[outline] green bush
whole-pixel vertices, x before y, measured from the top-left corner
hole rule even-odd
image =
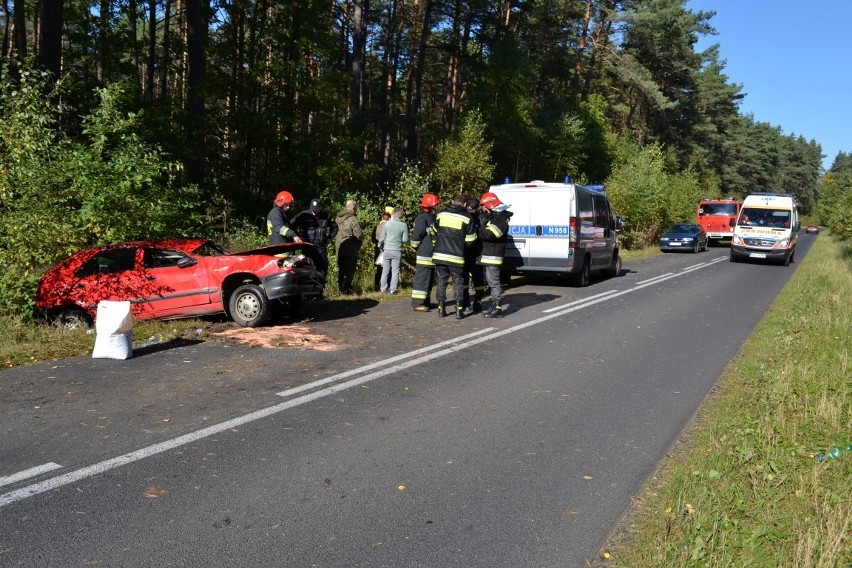
[[[624,218],[625,228],[621,236],[621,245],[628,249],[655,245],[661,232],[673,223],[683,221],[694,221],[696,207],[702,197],[716,195],[718,191],[712,184],[716,182],[701,179],[698,174],[690,170],[674,173],[669,172],[663,147],[652,145],[641,148],[628,148],[622,161],[615,166],[612,176],[607,180],[607,191],[614,211]]]
[[[17,80],[0,83],[0,274],[0,313],[30,317],[37,279],[49,267],[80,249],[111,242],[193,234],[199,225],[200,195],[196,188],[182,185],[179,166],[165,158],[159,148],[147,143],[137,134],[139,116],[121,111],[123,92],[117,85],[98,91],[100,103],[89,116],[80,118],[80,139],[72,139],[57,127],[63,108],[53,101],[61,100],[63,86],[60,82],[51,92],[46,73],[24,69]]]

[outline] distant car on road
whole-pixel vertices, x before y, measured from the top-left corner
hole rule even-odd
[[[819,233],[820,229],[819,226],[815,225],[808,225],[805,230],[807,234],[815,234]]]
[[[671,226],[666,232],[662,234],[659,240],[659,245],[662,252],[678,251],[685,250],[695,253],[702,251],[706,251],[708,247],[708,239],[707,234],[700,225],[693,223],[678,223]]]
[[[123,243],[84,250],[63,261],[44,274],[39,282],[35,305],[35,318],[68,327],[87,326],[94,322],[98,302],[102,300],[130,300],[133,316],[139,320],[184,318],[224,313],[235,322],[246,327],[256,327],[269,320],[274,303],[285,303],[296,312],[305,298],[321,296],[325,285],[324,263],[314,245],[293,243],[270,246],[231,254],[211,241],[203,239],[173,239],[167,240]]]

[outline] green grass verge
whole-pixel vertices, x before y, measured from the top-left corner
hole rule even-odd
[[[822,235],[718,383],[713,395],[705,402],[687,436],[685,447],[678,449],[638,495],[622,523],[594,563],[635,568],[680,566],[851,567],[852,559],[852,451],[843,451],[836,459],[817,459],[833,447],[852,445],[852,369],[850,362],[852,317],[852,245]]]

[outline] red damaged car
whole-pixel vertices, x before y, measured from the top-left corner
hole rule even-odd
[[[39,283],[35,305],[37,319],[67,326],[90,325],[94,322],[98,302],[102,300],[130,300],[133,316],[139,320],[184,318],[223,313],[242,326],[257,327],[269,320],[274,304],[284,303],[297,312],[303,299],[322,296],[325,282],[325,262],[314,245],[292,243],[269,246],[237,253],[229,253],[211,241],[203,239],[175,239],[149,242],[131,242],[100,247],[79,252],[51,269],[43,275]]]

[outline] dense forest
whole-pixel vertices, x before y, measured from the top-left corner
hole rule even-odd
[[[816,212],[822,173],[820,144],[739,113],[745,87],[728,81],[717,45],[697,52],[698,39],[714,33],[711,12],[692,12],[683,0],[376,0],[0,0],[0,212],[0,290],[7,301],[27,303],[34,279],[44,266],[81,247],[112,240],[209,233],[242,226],[259,230],[276,191],[289,189],[302,206],[317,195],[336,210],[350,196],[362,204],[363,223],[370,224],[385,204],[403,205],[410,214],[421,192],[478,194],[497,181],[562,180],[567,174],[576,181],[607,184],[614,206],[625,216],[624,246],[651,244],[665,224],[691,215],[698,198],[769,190],[795,193],[805,212]],[[849,156],[839,155],[831,179],[833,201],[848,195]]]

